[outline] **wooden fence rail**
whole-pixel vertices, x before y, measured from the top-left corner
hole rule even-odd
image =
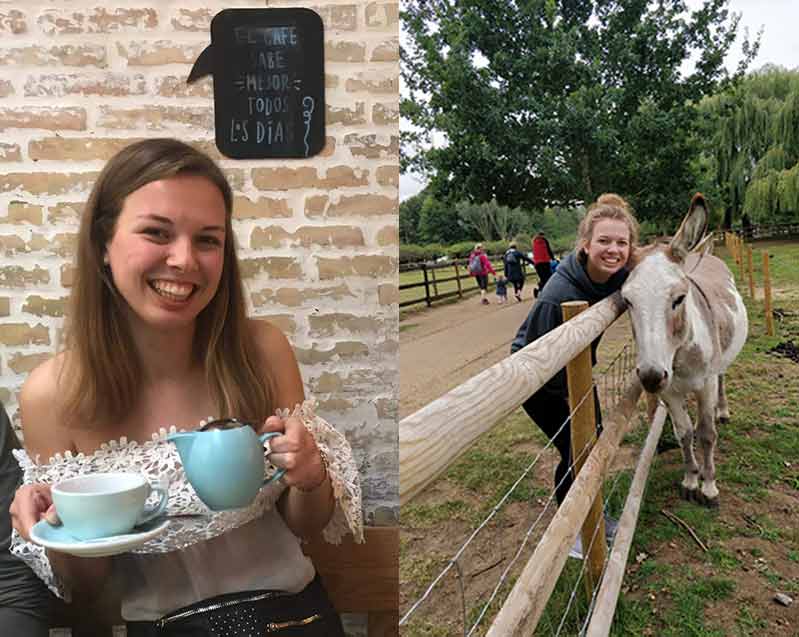
[[[400,421],[399,425],[400,463],[400,504],[404,503],[421,491],[445,470],[466,448],[539,389],[583,349],[602,333],[625,309],[619,293],[615,293],[576,317],[543,336],[515,354],[501,361]]]

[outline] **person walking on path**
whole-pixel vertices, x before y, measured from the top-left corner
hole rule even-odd
[[[539,286],[534,292],[534,297],[538,295],[552,275],[552,271],[551,262],[555,260],[555,256],[548,241],[543,231],[539,231],[532,240],[533,264],[539,278]]]
[[[638,224],[627,202],[616,194],[605,194],[589,207],[579,226],[576,249],[561,262],[549,284],[542,289],[528,316],[518,330],[511,346],[512,354],[564,323],[560,303],[579,300],[593,304],[620,289],[628,274],[627,265],[638,238]],[[570,424],[570,412],[566,374],[565,369],[560,371],[523,404],[524,411],[552,441],[560,454],[561,460],[555,471],[555,495],[559,505],[563,502],[573,481]],[[601,414],[597,395],[594,389],[598,434],[601,430]],[[597,338],[591,345],[592,364],[596,363]],[[606,525],[606,532],[612,533],[616,525],[610,519]],[[579,542],[571,554],[576,557],[582,552]]]
[[[525,281],[525,267],[524,262],[534,265],[534,262],[517,249],[516,243],[512,242],[503,257],[503,263],[505,275],[508,281],[513,284],[515,297],[518,302],[523,301],[521,296]]]
[[[469,274],[475,277],[480,291],[482,304],[490,304],[486,295],[489,273],[495,276],[497,275],[486,255],[483,249],[482,243],[477,243],[468,258],[468,266]]]

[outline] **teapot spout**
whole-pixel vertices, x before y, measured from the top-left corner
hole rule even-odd
[[[196,436],[196,432],[181,432],[167,435],[167,441],[175,443],[179,453],[182,457],[190,451]]]

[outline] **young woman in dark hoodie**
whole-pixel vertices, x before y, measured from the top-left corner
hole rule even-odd
[[[638,239],[638,224],[627,202],[620,196],[613,194],[603,194],[590,207],[579,225],[576,249],[563,260],[541,293],[526,319],[519,329],[511,347],[512,354],[563,323],[561,304],[566,301],[583,300],[593,304],[620,289],[628,274],[626,266]],[[561,370],[523,404],[525,411],[552,441],[562,457],[555,473],[556,497],[559,504],[563,501],[572,483],[570,422],[563,426],[569,417],[568,391],[565,370]],[[596,363],[596,350],[600,340],[598,337],[591,345],[592,363]],[[601,427],[601,414],[596,393],[598,430]]]

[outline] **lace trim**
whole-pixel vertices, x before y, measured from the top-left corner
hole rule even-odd
[[[104,444],[91,454],[67,452],[53,456],[47,464],[36,464],[23,449],[12,451],[23,471],[23,483],[43,482],[52,484],[71,477],[95,472],[136,471],[152,482],[168,483],[169,501],[166,514],[203,513],[203,518],[173,518],[164,533],[132,551],[146,554],[171,552],[211,539],[256,519],[273,506],[286,487],[280,480],[264,487],[250,506],[237,510],[215,512],[208,509],[185,478],[180,458],[175,446],[166,440],[167,435],[177,431],[174,426],[167,429],[163,428],[148,441],[140,444],[124,437]],[[336,544],[350,531],[357,542],[363,542],[363,528],[360,480],[349,443],[334,427],[315,414],[315,402],[308,400],[294,408],[293,414],[301,419],[328,460],[330,477],[336,501],[335,511],[322,533],[326,541]],[[25,541],[14,531],[12,535],[11,552],[27,563],[55,594],[67,598],[68,593],[54,575],[44,548]],[[288,409],[276,412],[284,418],[288,413]]]

